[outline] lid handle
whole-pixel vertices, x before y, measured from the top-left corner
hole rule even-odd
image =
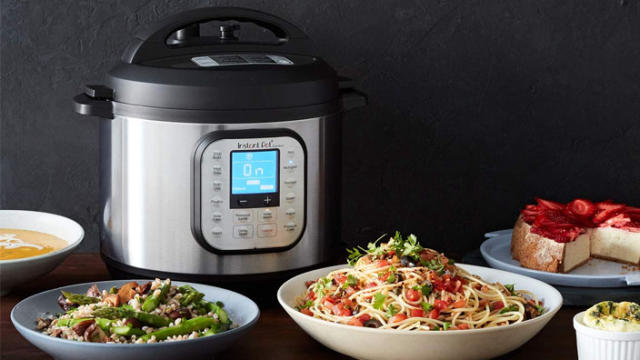
[[[273,44],[265,43],[251,44],[251,48],[258,48],[267,46],[271,50],[275,47],[281,47],[293,52],[308,51],[309,39],[298,27],[276,16],[255,10],[235,7],[209,7],[190,10],[169,17],[137,33],[133,42],[122,56],[123,61],[129,63],[140,63],[151,59],[184,54],[192,54],[207,48],[213,50],[242,50],[242,45],[248,44],[237,41],[233,31],[239,30],[237,26],[224,25],[220,27],[221,36],[218,42],[196,42],[192,45],[188,42],[183,42],[185,46],[176,46],[166,43],[170,36],[175,32],[177,40],[192,36],[199,36],[198,24],[216,20],[221,21],[228,21],[249,22],[269,30],[278,38],[278,42]]]

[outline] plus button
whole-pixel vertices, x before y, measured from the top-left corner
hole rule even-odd
[[[266,196],[263,201],[265,205],[269,205],[271,203],[272,199],[271,197],[267,196]]]

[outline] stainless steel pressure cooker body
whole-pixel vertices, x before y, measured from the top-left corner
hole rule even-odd
[[[365,97],[350,88],[350,81],[338,77],[333,69],[312,53],[309,39],[297,27],[272,15],[242,8],[204,8],[181,13],[139,33],[123,55],[121,63],[108,73],[106,85],[89,85],[85,93],[74,97],[76,112],[102,117],[100,132],[102,213],[101,230],[101,251],[107,266],[121,272],[146,276],[195,277],[209,279],[239,275],[269,274],[309,267],[326,261],[330,245],[339,233],[341,133],[341,112],[366,103]],[[253,23],[273,32],[278,41],[270,43],[246,42],[236,35],[239,25],[220,25],[220,36],[200,36],[199,24],[212,21]]]

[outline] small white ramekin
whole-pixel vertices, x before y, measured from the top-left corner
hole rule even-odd
[[[573,323],[576,333],[578,356],[578,360],[640,360],[640,332],[620,332],[606,331],[592,328],[585,325],[583,321],[585,313],[584,311],[575,315],[573,319]]]

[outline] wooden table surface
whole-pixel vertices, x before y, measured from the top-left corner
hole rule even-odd
[[[271,359],[347,359],[347,358],[323,346],[311,338],[292,321],[274,300],[275,296],[257,301],[261,309],[261,319],[244,340],[234,345],[225,352],[219,355],[219,359],[256,359],[256,357]],[[15,329],[10,320],[10,311],[16,303],[28,296],[52,288],[77,283],[108,280],[110,276],[99,254],[73,254],[51,273],[29,283],[0,298],[0,354],[2,359],[51,359],[47,355],[26,341]],[[501,358],[514,360],[521,359],[577,359],[575,340],[575,332],[572,326],[572,316],[583,309],[571,307],[563,307],[543,330],[525,345]]]

